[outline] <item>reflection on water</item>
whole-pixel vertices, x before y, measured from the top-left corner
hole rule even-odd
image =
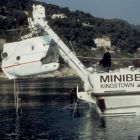
[[[17,139],[21,140],[22,139],[41,139],[56,140],[60,139],[69,140],[134,140],[138,139],[140,128],[139,117],[129,118],[131,117],[104,118],[106,119],[104,119],[99,117],[93,109],[80,109],[78,115],[78,117],[72,117],[71,112],[71,110],[66,109],[68,110],[63,109],[59,104],[56,106],[50,106],[38,107],[24,108],[22,117],[18,118],[15,117],[14,110],[12,109],[3,110],[0,112],[2,116],[1,115],[0,130],[0,138],[3,139],[13,139],[13,140]]]
[[[44,78],[40,79],[19,79],[19,84],[17,81],[16,84],[18,88],[20,82],[21,98],[23,105],[32,106],[48,104],[53,104],[57,103],[58,100],[62,102],[66,102],[64,101],[68,99],[67,95],[69,94],[70,89],[77,86],[77,83],[81,88],[81,83],[80,79],[76,78],[68,78],[70,79],[64,78],[48,78],[47,80]],[[1,92],[0,97],[0,107],[3,106],[14,106],[14,85],[12,80],[0,80],[0,88]]]
[[[140,116],[132,117],[128,116],[124,117],[116,117],[100,118],[93,108],[89,108],[88,104],[82,102],[80,106],[75,111],[73,116],[73,109],[69,103],[70,103],[69,99],[68,94],[70,87],[74,86],[73,82],[79,82],[78,79],[64,79],[52,81],[55,79],[47,80],[40,80],[42,81],[36,80],[35,82],[32,80],[21,80],[21,86],[23,102],[27,105],[22,106],[23,111],[22,116],[16,117],[15,109],[12,105],[6,106],[1,105],[0,114],[0,140],[138,140],[140,133]],[[2,102],[12,102],[13,96],[12,98],[13,86],[12,82],[5,82],[5,81],[1,83],[0,87],[1,91],[0,100]],[[37,102],[39,104],[33,104]]]

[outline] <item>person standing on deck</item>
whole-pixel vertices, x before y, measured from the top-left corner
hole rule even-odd
[[[111,56],[109,50],[108,46],[107,48],[106,46],[104,49],[105,52],[102,59],[99,61],[99,64],[103,66],[105,72],[109,72],[109,71],[111,67]]]

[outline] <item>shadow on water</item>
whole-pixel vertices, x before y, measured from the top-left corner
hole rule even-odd
[[[44,79],[46,78],[34,79],[19,79],[21,94],[20,96],[22,101],[23,105],[32,106],[42,105],[50,103],[55,104],[53,103],[60,101],[60,103],[62,103],[66,101],[69,95],[69,90],[77,85],[79,85],[80,88],[81,86],[81,82],[79,78],[67,78],[63,77],[65,78],[52,78]],[[14,85],[12,80],[0,80],[0,87],[1,91],[0,98],[0,107],[7,106],[13,106],[14,104]],[[19,86],[18,83],[17,86]]]
[[[132,117],[116,117],[104,118],[100,117],[93,108],[90,108],[88,104],[83,101],[78,108],[74,109],[71,105],[69,99],[69,91],[75,84],[73,83],[79,83],[79,79],[61,79],[43,79],[39,80],[25,79],[21,80],[21,84],[22,98],[23,104],[22,112],[22,116],[17,117],[15,109],[11,104],[14,100],[13,93],[13,85],[12,81],[0,81],[0,87],[1,91],[0,98],[0,107],[1,105],[0,114],[0,139],[3,140],[65,140],[138,140],[140,137],[140,116]],[[5,106],[2,104],[6,104]]]
[[[138,139],[140,130],[139,126],[140,126],[139,119],[140,121],[140,117],[128,117],[106,118],[100,118],[94,109],[88,107],[84,105],[79,108],[75,113],[73,117],[72,113],[73,115],[73,109],[67,107],[66,109],[67,104],[63,105],[58,103],[57,105],[50,105],[38,107],[24,107],[22,116],[18,118],[16,116],[15,109],[13,108],[2,109],[0,112],[0,139],[4,140],[5,139],[15,140],[15,139],[19,140],[26,139],[35,139],[33,140],[39,139],[56,140],[60,139],[69,140],[122,140],[134,140]]]
[[[28,108],[23,108],[23,112],[22,117],[16,118],[16,114],[15,114],[13,109],[5,110],[1,111],[1,115],[2,113],[4,115],[0,117],[3,121],[0,122],[0,138],[13,140],[18,139],[18,140],[23,139],[44,139],[53,140],[64,139],[71,140],[92,139],[97,138],[97,134],[93,135],[94,131],[97,129],[97,125],[101,124],[100,123],[100,119],[98,118],[93,110],[87,110],[87,108],[81,108],[76,111],[78,112],[75,112],[75,116],[73,117],[71,113],[71,109],[64,109],[63,106],[62,106],[58,104],[56,108],[56,106],[32,107]],[[97,121],[93,120],[97,117],[98,119]]]

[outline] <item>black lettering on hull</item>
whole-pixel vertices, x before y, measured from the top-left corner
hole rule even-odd
[[[135,84],[133,83],[111,83],[107,84],[102,84],[101,83],[100,88],[131,88],[135,87]]]

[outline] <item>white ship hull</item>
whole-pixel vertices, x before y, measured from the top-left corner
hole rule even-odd
[[[140,72],[139,70],[123,69],[117,72],[103,73],[93,73],[90,77],[91,84],[92,82],[94,86],[93,91],[85,92],[83,95],[83,92],[78,92],[78,97],[83,100],[84,100],[97,104],[97,106],[99,109],[100,110],[96,110],[100,113],[101,116],[107,116],[126,115],[140,115]],[[94,101],[96,97],[96,102],[94,102]]]

